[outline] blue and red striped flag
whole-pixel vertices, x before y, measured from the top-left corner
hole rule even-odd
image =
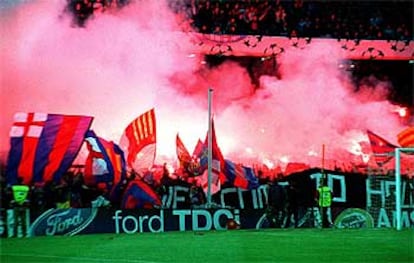
[[[18,182],[18,176],[22,179],[24,184],[40,183],[45,182],[54,181],[58,182],[64,173],[69,169],[77,155],[83,142],[86,133],[92,123],[93,117],[85,116],[73,116],[56,114],[36,113],[16,113],[14,116],[14,122],[10,132],[11,144],[10,150],[8,155],[7,174],[7,183],[14,184]]]
[[[119,183],[126,178],[126,166],[123,151],[116,144],[111,141],[109,142],[98,136],[91,130],[87,132],[85,140],[87,142],[87,146],[89,153],[85,163],[84,181],[86,185],[96,186],[102,183],[105,184],[107,190],[110,191],[112,187]]]
[[[249,190],[257,188],[259,185],[259,181],[252,168],[243,166],[239,164],[237,164],[229,160],[225,160],[225,168],[224,173],[226,177],[227,182],[236,187]]]
[[[128,185],[124,193],[121,208],[126,209],[149,208],[157,207],[161,206],[161,200],[157,193],[147,184],[140,180],[132,180]]]

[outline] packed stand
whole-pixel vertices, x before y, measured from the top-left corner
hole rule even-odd
[[[293,1],[283,1],[279,0],[273,1],[249,0],[226,1],[210,0],[172,0],[168,2],[170,8],[176,13],[181,25],[190,25],[195,30],[202,33],[217,34],[262,35],[296,37],[309,37],[355,39],[380,39],[413,40],[413,1],[382,1],[378,2],[364,1],[329,1],[331,2],[297,0]],[[97,13],[112,9],[121,8],[133,2],[133,0],[68,0],[66,10],[73,14],[75,24],[79,26],[85,26],[86,20],[92,17]]]
[[[65,173],[59,182],[52,181],[48,182],[35,183],[29,186],[26,202],[24,206],[40,213],[52,208],[58,208],[62,209],[73,208],[104,207],[110,207],[118,209],[133,209],[125,201],[125,196],[128,186],[137,181],[142,181],[152,189],[159,197],[168,194],[168,188],[174,186],[181,186],[186,187],[190,190],[184,199],[183,208],[191,208],[203,206],[206,202],[206,196],[201,187],[193,181],[182,178],[176,174],[171,175],[165,168],[160,178],[155,178],[152,173],[143,175],[132,171],[128,173],[127,177],[116,185],[96,184],[92,185],[85,183],[84,175],[79,168],[71,168],[71,170]],[[14,195],[12,185],[8,184],[6,179],[5,168],[0,176],[0,208],[5,209],[14,209]],[[148,207],[144,206],[142,208],[154,208],[152,204]],[[163,206],[160,205],[155,208],[159,208]]]
[[[250,0],[228,1],[188,1],[187,3],[175,4],[169,4],[178,12],[192,13],[187,17],[192,20],[192,24],[200,33],[224,34],[286,36],[291,37],[312,37],[358,39],[385,39],[412,40],[413,3],[409,1],[362,2],[346,1],[319,2],[298,0],[294,1],[266,1]]]

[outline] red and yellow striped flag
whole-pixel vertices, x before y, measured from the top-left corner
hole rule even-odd
[[[408,127],[402,131],[397,135],[398,143],[399,143],[401,147],[407,148],[410,147],[414,147],[414,127]]]
[[[148,163],[143,166],[151,166],[155,158],[155,147],[151,147],[151,152],[143,151],[143,149],[147,146],[156,144],[156,122],[154,109],[152,109],[142,114],[135,119],[127,126],[121,139],[121,145],[125,145],[125,138],[127,138],[127,148],[128,149],[124,150],[127,158],[127,164],[134,169],[138,170],[135,164],[138,154],[143,155],[139,158],[141,163]],[[148,159],[145,162],[144,159]]]

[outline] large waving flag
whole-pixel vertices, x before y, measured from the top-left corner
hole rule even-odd
[[[224,167],[225,161],[217,142],[214,125],[214,123],[212,120],[212,127],[211,125],[212,133],[212,176],[211,193],[213,194],[221,189],[221,182],[227,181],[224,173]],[[207,171],[208,161],[208,132],[207,134],[203,146],[200,151],[200,168],[203,173],[199,178],[199,183],[206,193],[208,189],[208,175]]]
[[[251,190],[256,188],[259,186],[259,182],[252,168],[246,167],[239,164],[236,164],[229,160],[225,160],[225,168],[224,173],[228,182],[232,185],[239,188]]]
[[[213,159],[219,160],[224,168],[224,158],[222,153],[218,145],[215,130],[214,121],[212,121],[212,127],[211,125],[212,133],[212,153]],[[207,134],[205,144],[207,145],[208,136]]]
[[[85,184],[95,186],[104,183],[108,192],[114,186],[121,182],[126,176],[126,165],[123,151],[115,143],[107,141],[99,137],[91,130],[87,132],[85,139],[89,153],[85,165],[85,170],[84,174]]]
[[[284,173],[286,177],[287,176],[294,173],[297,173],[310,169],[310,166],[304,163],[298,162],[289,162],[286,166]]]
[[[396,146],[390,143],[383,138],[369,130],[367,130],[367,134],[371,145],[371,147],[375,160],[379,166],[381,166],[386,163],[393,158]]]
[[[125,130],[121,138],[120,144],[122,148],[123,147],[127,162],[127,165],[131,168],[137,171],[144,170],[151,168],[153,164],[155,159],[156,149],[156,125],[155,112],[153,108],[139,116],[128,125]]]
[[[402,131],[397,135],[398,141],[401,147],[405,148],[414,147],[414,127],[408,127]]]
[[[177,157],[180,163],[180,166],[184,168],[185,167],[190,163],[192,162],[192,158],[189,153],[187,149],[181,139],[177,133],[176,138],[176,151]]]
[[[178,134],[177,133],[176,142],[176,149],[177,157],[180,163],[180,166],[183,172],[183,175],[192,177],[201,175],[204,171],[200,165],[199,158],[197,155],[190,156],[190,155],[187,149],[180,138]],[[200,150],[200,154],[201,152],[203,150]]]
[[[23,184],[30,184],[40,182],[59,181],[63,174],[68,170],[79,151],[84,139],[86,131],[88,130],[94,117],[84,116],[73,116],[56,114],[36,113],[16,113],[14,116],[14,123],[10,132],[11,142],[11,146],[8,157],[7,174],[7,179],[8,183],[13,184],[17,183],[19,177],[23,178]]]
[[[212,128],[212,157],[213,161],[219,162],[219,166],[222,170],[217,172],[221,173],[224,169],[224,158],[218,145],[214,126],[214,121],[212,121],[211,130]],[[202,148],[201,146],[199,150],[200,165],[203,167],[207,168],[208,160],[208,132],[207,134]]]
[[[122,201],[121,208],[126,209],[148,208],[152,208],[155,206],[161,206],[161,200],[157,193],[147,184],[140,180],[132,180],[129,184],[125,190]]]
[[[219,179],[223,182],[227,179],[226,178],[224,174],[224,170],[225,162],[223,155],[218,145],[215,131],[214,122],[213,120],[212,122],[212,128],[211,126],[212,132],[212,167],[213,173],[219,174],[218,175]],[[208,145],[208,134],[206,137],[205,145]]]
[[[204,144],[201,140],[200,138],[197,142],[197,143],[193,151],[192,157],[195,159],[200,157],[205,149]]]

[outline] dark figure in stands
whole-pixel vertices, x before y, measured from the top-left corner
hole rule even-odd
[[[165,163],[164,162],[163,168],[163,172],[162,177],[161,177],[159,186],[156,191],[161,196],[167,193],[168,191],[168,187],[174,184],[173,183],[173,182],[171,178],[170,179],[170,174],[167,168],[167,164]]]
[[[45,197],[44,184],[36,184],[32,187],[31,196],[31,209],[32,209],[37,212],[42,213],[47,210],[45,201]]]
[[[286,227],[290,227],[292,219],[292,215],[293,217],[294,223],[294,227],[297,228],[299,219],[298,216],[298,207],[299,209],[298,200],[298,189],[295,181],[291,181],[287,189],[287,218]]]
[[[70,206],[73,208],[80,208],[84,207],[82,196],[84,188],[84,182],[83,175],[80,173],[76,173],[74,176],[71,187],[70,188],[71,195],[70,202]]]
[[[204,192],[201,186],[196,185],[192,185],[190,189],[190,193],[191,205],[192,208],[196,208],[206,203],[206,197]]]
[[[278,228],[282,227],[284,218],[286,213],[286,192],[283,186],[279,185],[277,181],[272,181],[274,182],[269,182],[268,205],[266,215],[268,221],[271,227],[275,227]]]

